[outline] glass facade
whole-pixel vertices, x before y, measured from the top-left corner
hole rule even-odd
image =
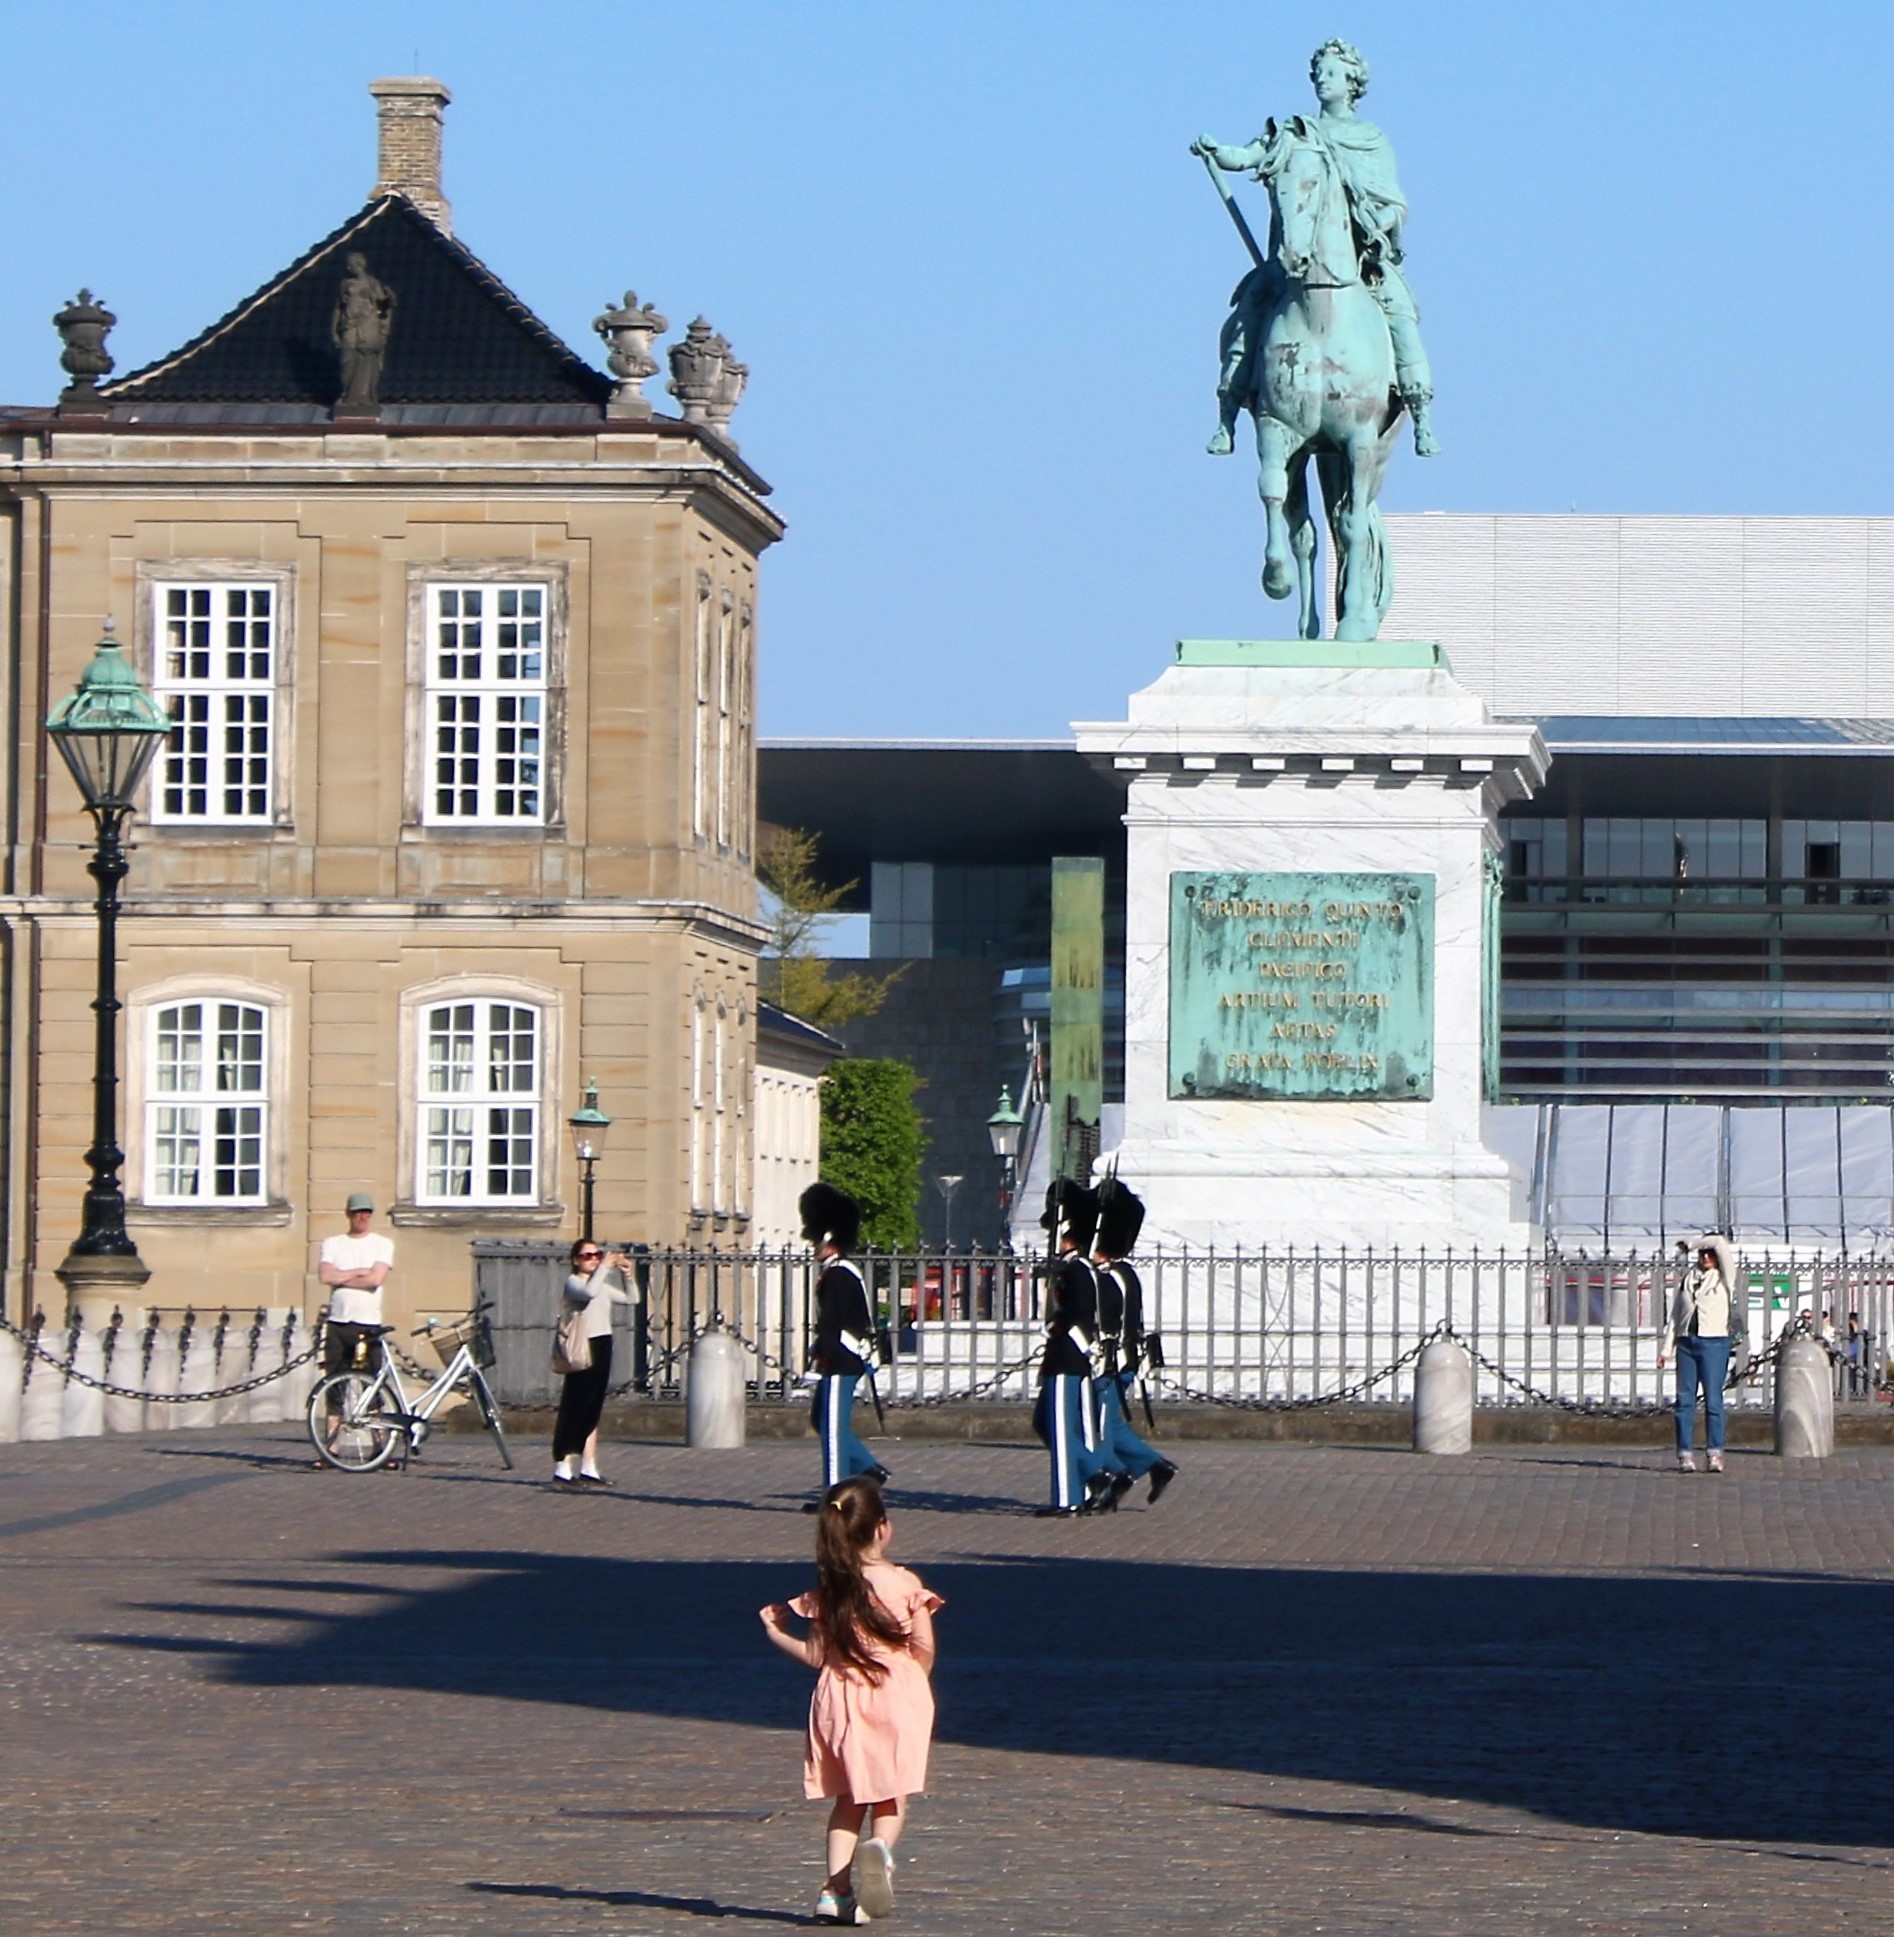
[[[1509,869],[1504,926],[1502,1092],[1515,1097],[1578,1095],[1696,1100],[1888,1099],[1894,1063],[1894,820],[1827,820],[1795,815],[1692,818],[1517,814],[1501,822]]]

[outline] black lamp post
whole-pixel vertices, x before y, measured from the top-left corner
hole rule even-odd
[[[1002,1249],[1011,1251],[1011,1218],[1016,1181],[1015,1171],[1022,1130],[1022,1116],[1012,1103],[1009,1087],[1003,1087],[998,1108],[987,1120],[991,1148],[1002,1164],[1001,1212],[1002,1216]]]
[[[598,1108],[598,1091],[595,1081],[585,1085],[583,1107],[568,1119],[576,1155],[581,1166],[581,1238],[589,1243],[594,1237],[594,1166],[603,1152],[607,1134],[612,1119]]]
[[[142,689],[107,620],[103,638],[74,693],[57,704],[46,721],[46,733],[71,772],[96,828],[96,850],[87,870],[97,884],[98,957],[96,990],[93,1142],[85,1157],[92,1177],[85,1195],[81,1232],[57,1273],[70,1292],[143,1284],[150,1274],[125,1228],[125,1204],[120,1175],[125,1156],[118,1143],[116,937],[120,887],[129,870],[122,837],[138,788],[172,724],[165,709]]]

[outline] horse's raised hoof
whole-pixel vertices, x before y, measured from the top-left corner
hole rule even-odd
[[[1267,561],[1262,579],[1264,589],[1268,596],[1278,600],[1286,598],[1296,590],[1297,582],[1295,574],[1289,566],[1275,561]]]
[[[1206,446],[1207,455],[1227,455],[1233,452],[1233,441],[1231,432],[1228,427],[1220,426]]]

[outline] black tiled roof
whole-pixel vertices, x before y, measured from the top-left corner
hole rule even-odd
[[[100,388],[107,404],[234,404],[330,407],[342,388],[330,328],[347,252],[359,251],[397,299],[379,393],[384,406],[559,405],[572,415],[600,415],[612,381],[577,356],[477,259],[398,194],[379,197],[208,330],[168,356]]]

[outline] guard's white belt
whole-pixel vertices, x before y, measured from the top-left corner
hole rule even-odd
[[[872,1354],[869,1341],[846,1330],[841,1330],[838,1334],[838,1340],[842,1347],[866,1363]]]

